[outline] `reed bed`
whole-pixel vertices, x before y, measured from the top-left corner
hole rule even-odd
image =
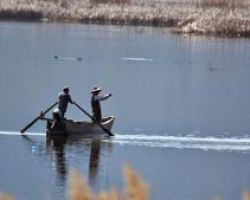
[[[198,1],[199,6],[206,7],[212,7],[229,8],[242,8],[248,5],[249,2],[246,0],[202,0]]]
[[[175,32],[184,33],[191,33],[220,35],[231,36],[241,36],[250,37],[250,0],[159,0],[72,0],[0,0],[0,19],[5,20],[25,20],[52,21],[69,22],[92,23],[108,24],[131,25],[137,25],[158,26],[171,27]]]

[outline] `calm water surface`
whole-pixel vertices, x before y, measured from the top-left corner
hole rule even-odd
[[[75,168],[84,174],[92,189],[97,192],[113,186],[123,187],[122,166],[127,163],[134,167],[149,185],[151,199],[162,200],[210,200],[219,195],[228,200],[239,199],[242,191],[250,189],[250,77],[250,39],[229,39],[173,35],[163,29],[151,28],[66,24],[20,23],[0,22],[0,89],[1,93],[0,106],[0,189],[22,199],[64,199],[67,186],[70,169]],[[103,103],[103,114],[117,116],[113,131],[116,135],[114,139],[102,138],[98,139],[76,138],[60,141],[47,140],[45,136],[45,124],[41,122],[34,125],[25,138],[17,133],[41,111],[56,101],[57,94],[64,85],[68,85],[71,90],[72,98],[86,109],[90,110],[90,92],[94,84],[104,87],[104,93],[111,91],[114,97]],[[73,106],[70,106],[66,117],[81,120],[87,118]],[[59,59],[53,57],[58,55]]]

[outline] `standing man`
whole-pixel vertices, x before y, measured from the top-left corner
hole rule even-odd
[[[94,122],[101,122],[102,118],[102,115],[100,101],[101,101],[105,100],[112,96],[112,95],[110,92],[109,94],[104,96],[100,96],[99,94],[102,90],[102,89],[96,86],[95,86],[91,92],[92,96],[91,100],[91,104],[93,116]]]
[[[69,93],[69,89],[68,87],[64,87],[63,90],[64,91],[61,91],[58,95],[58,108],[60,112],[61,117],[64,118],[65,113],[67,110],[68,103],[74,104],[73,103],[73,102]]]

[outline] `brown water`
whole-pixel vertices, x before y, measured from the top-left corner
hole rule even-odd
[[[16,196],[20,199],[63,199],[70,169],[75,167],[82,172],[95,192],[115,185],[122,187],[121,169],[124,163],[130,163],[144,178],[150,185],[152,199],[165,199],[188,200],[213,199],[218,193],[225,199],[234,200],[239,198],[242,191],[250,189],[249,175],[250,129],[250,95],[249,40],[241,39],[229,39],[173,35],[162,29],[151,28],[65,24],[20,23],[0,22],[0,61],[1,65],[0,84],[1,97],[0,102],[0,165],[0,189]],[[90,91],[96,83],[104,88],[104,93],[111,91],[114,97],[103,103],[103,115],[117,115],[113,131],[117,136],[111,140],[104,138],[97,140],[82,138],[63,141],[47,141],[45,135],[45,124],[41,122],[34,125],[24,138],[17,132],[57,99],[57,94],[64,85],[68,85],[71,90],[72,98],[86,109],[90,111]],[[70,106],[66,118],[88,119],[73,106]],[[59,59],[53,57],[58,55]]]

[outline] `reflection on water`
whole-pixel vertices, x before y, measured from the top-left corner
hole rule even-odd
[[[68,173],[68,170],[65,155],[65,147],[67,140],[67,138],[63,137],[55,139],[47,137],[46,140],[46,147],[48,155],[51,155],[52,157],[52,158],[51,162],[55,162],[55,166],[57,174],[58,180],[59,185],[64,185],[65,183],[66,177]],[[55,156],[55,161],[53,160],[53,156]]]
[[[80,155],[78,155],[77,159],[82,159],[81,162],[88,166],[88,170],[89,184],[95,188],[97,179],[98,179],[98,174],[101,156],[102,156],[102,151],[108,152],[112,149],[112,144],[105,143],[99,138],[95,138],[75,137],[77,136],[71,137],[58,137],[56,138],[46,137],[46,148],[43,144],[38,142],[27,135],[22,135],[22,138],[30,144],[32,148],[36,148],[38,155],[42,157],[46,154],[46,160],[52,163],[51,164],[52,168],[56,169],[57,179],[57,185],[61,187],[65,187],[65,184],[68,178],[69,172],[72,167],[69,162],[67,158],[67,154],[75,152],[75,147],[85,149],[84,153],[89,155],[89,159],[86,159]],[[73,151],[70,152],[71,147]]]
[[[73,136],[75,137],[60,137],[56,138],[46,137],[46,152],[44,152],[43,148],[44,147],[40,146],[39,153],[40,156],[44,156],[45,153],[49,159],[52,167],[56,169],[57,179],[57,185],[64,187],[68,177],[70,169],[72,167],[67,159],[67,155],[73,146],[74,152],[81,152],[74,148],[85,148],[85,153],[89,154],[89,159],[85,158],[78,155],[77,159],[82,159],[81,161],[84,165],[88,166],[88,170],[89,184],[95,188],[97,179],[98,179],[98,175],[100,160],[102,156],[110,156],[107,154],[103,155],[101,151],[109,152],[112,147],[112,144],[103,143],[100,138],[87,138],[79,136],[79,137]],[[23,136],[24,139],[29,142],[33,142],[33,146],[36,142],[32,140],[29,136]]]
[[[101,141],[98,139],[93,139],[91,142],[91,146],[89,162],[89,182],[91,185],[95,184],[98,171],[99,162],[100,156],[101,145]]]
[[[250,138],[204,138],[191,136],[187,137],[182,137],[153,135],[117,135],[112,139],[106,140],[108,138],[96,139],[77,137],[58,140],[47,139],[44,134],[30,133],[21,137],[19,132],[1,132],[0,136],[1,158],[6,158],[0,160],[2,168],[0,172],[0,188],[24,199],[44,199],[44,191],[53,199],[64,199],[70,169],[75,168],[84,174],[92,188],[95,192],[115,186],[121,186],[121,169],[124,163],[130,163],[144,178],[150,185],[150,190],[154,199],[177,199],[181,200],[188,196],[193,200],[203,199],[208,200],[213,199],[216,192],[223,192],[225,199],[233,200],[239,198],[243,188],[249,188],[249,171],[250,161],[249,157],[250,143]],[[17,162],[20,166],[16,171]],[[8,181],[14,179],[15,183]],[[29,189],[34,186],[34,191]],[[193,184],[189,184],[192,180]]]

